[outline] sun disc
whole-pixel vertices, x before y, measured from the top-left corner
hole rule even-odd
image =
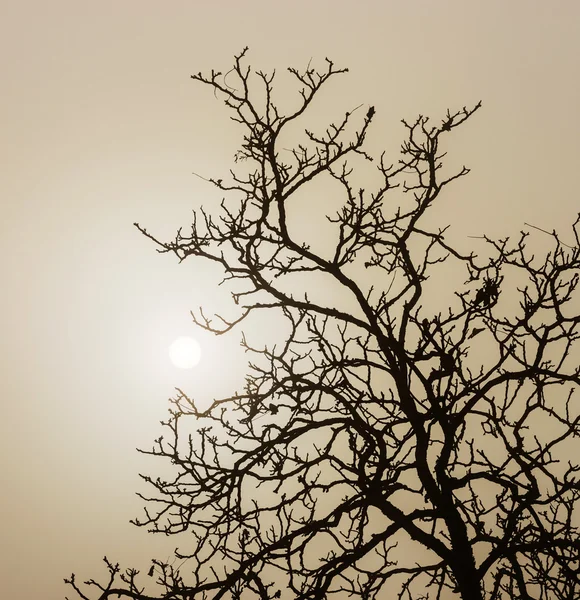
[[[191,337],[180,337],[173,342],[169,349],[169,355],[172,362],[177,368],[184,369],[190,369],[197,365],[201,358],[201,349],[199,343]]]

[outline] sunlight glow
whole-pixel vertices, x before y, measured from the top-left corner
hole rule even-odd
[[[180,337],[173,342],[169,349],[169,355],[172,362],[175,366],[181,369],[191,369],[199,363],[201,358],[201,348],[198,342],[192,338],[188,337]]]

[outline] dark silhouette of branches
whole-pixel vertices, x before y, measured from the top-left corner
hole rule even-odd
[[[528,248],[528,231],[513,239],[481,238],[478,252],[461,252],[441,230],[432,230],[424,218],[447,185],[469,173],[467,168],[444,175],[442,143],[482,105],[448,113],[439,125],[422,116],[402,123],[407,131],[399,162],[388,164],[384,155],[375,160],[362,148],[376,109],[346,112],[340,121],[303,132],[302,141],[288,151],[281,146],[281,135],[295,126],[330,80],[345,72],[327,60],[322,69],[288,70],[297,85],[299,104],[286,114],[274,102],[274,75],[249,69],[244,49],[225,78],[218,72],[191,76],[222,99],[244,131],[235,169],[223,178],[207,180],[225,194],[219,210],[200,209],[190,229],[166,243],[136,224],[164,252],[204,258],[222,266],[239,313],[234,319],[193,314],[198,326],[220,335],[238,327],[254,312],[275,311],[280,317],[280,341],[275,347],[254,346],[251,330],[242,342],[254,359],[243,392],[216,401],[204,412],[182,391],[173,400],[164,433],[146,453],[172,462],[176,476],[168,481],[143,475],[151,490],[144,516],[134,523],[168,535],[189,531],[188,548],[175,551],[178,567],[155,559],[146,577],[105,560],[110,578],[104,583],[67,581],[81,598],[183,599],[220,598],[346,598],[579,599],[580,543],[578,538],[580,409],[574,393],[580,383],[579,346],[580,216],[571,227],[572,245],[564,244],[554,231],[552,249],[539,259]],[[342,206],[328,217],[335,231],[333,246],[324,256],[304,243],[289,217],[296,192],[325,176],[340,190]],[[449,265],[466,280],[449,294],[446,311],[433,308],[429,291],[448,287]],[[359,166],[371,163],[377,166],[381,182],[372,189],[357,189],[353,181]],[[330,276],[343,292],[323,299],[314,292],[318,275]]]

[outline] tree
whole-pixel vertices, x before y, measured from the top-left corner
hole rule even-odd
[[[580,383],[578,289],[580,270],[579,218],[571,226],[575,246],[566,245],[558,233],[534,232],[552,243],[540,260],[528,250],[529,230],[512,240],[481,238],[479,253],[462,251],[426,218],[447,186],[469,172],[466,167],[444,177],[441,144],[482,105],[447,114],[439,126],[422,116],[408,123],[400,160],[389,167],[383,154],[375,161],[363,147],[376,110],[352,110],[320,132],[303,130],[302,141],[285,150],[287,130],[294,128],[329,80],[345,72],[327,59],[324,69],[289,70],[299,89],[299,107],[285,114],[274,101],[274,75],[249,69],[244,49],[226,76],[216,72],[191,76],[221,97],[245,132],[234,170],[222,179],[208,179],[225,196],[217,212],[203,208],[195,213],[190,233],[179,231],[173,241],[163,242],[137,224],[162,252],[214,261],[224,271],[238,315],[232,318],[193,315],[196,325],[220,335],[241,326],[250,315],[273,311],[280,316],[280,341],[274,346],[254,346],[249,333],[242,343],[254,358],[243,392],[216,401],[204,412],[181,390],[173,400],[164,433],[145,454],[163,457],[176,468],[172,481],[143,476],[155,493],[142,497],[150,507],[136,524],[170,535],[189,531],[188,548],[175,551],[181,567],[154,559],[147,578],[107,560],[108,582],[66,580],[84,600],[95,587],[97,598],[169,599],[234,598],[353,598],[571,599],[580,597],[580,543],[578,538],[580,409],[574,393]],[[328,217],[335,230],[334,246],[322,254],[301,240],[289,217],[297,193],[323,178],[343,197],[341,209]],[[448,293],[445,310],[436,309],[429,295],[450,273],[461,274],[461,282]],[[372,189],[355,187],[356,174],[370,164],[378,169],[380,182]],[[320,293],[321,276],[340,288],[353,307],[345,310],[336,294]]]

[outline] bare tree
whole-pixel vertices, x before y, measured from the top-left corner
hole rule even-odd
[[[285,115],[274,99],[274,75],[249,69],[244,50],[225,77],[216,72],[191,76],[221,97],[245,132],[235,167],[224,179],[209,179],[225,196],[218,211],[199,209],[190,230],[165,243],[137,225],[164,252],[213,261],[223,268],[238,315],[234,318],[193,316],[198,326],[221,335],[241,325],[250,314],[274,310],[280,317],[280,343],[266,348],[244,336],[243,343],[254,358],[243,390],[202,410],[181,390],[173,400],[164,433],[145,454],[163,457],[175,466],[172,481],[143,476],[153,490],[144,517],[134,523],[168,535],[189,531],[190,547],[175,551],[180,566],[153,559],[148,578],[104,559],[110,575],[106,582],[66,580],[81,598],[186,599],[217,598],[349,598],[580,599],[580,542],[578,537],[580,408],[573,394],[580,382],[578,287],[580,272],[579,218],[572,224],[568,246],[556,232],[532,232],[552,245],[539,259],[528,250],[529,227],[514,240],[479,239],[479,253],[462,251],[425,217],[447,185],[468,173],[468,168],[443,176],[441,143],[481,106],[448,112],[439,126],[422,117],[403,123],[407,133],[399,162],[389,166],[382,155],[375,161],[362,147],[375,113],[374,107],[347,112],[341,120],[316,131],[302,130],[302,140],[289,150],[283,136],[296,125],[329,80],[346,71],[327,60],[323,69],[288,70],[297,84],[299,106]],[[304,242],[289,216],[296,193],[325,177],[342,197],[340,210],[328,217],[336,232],[333,247],[322,254]],[[429,294],[450,284],[449,273],[462,275],[443,309],[435,308]],[[380,182],[371,189],[355,187],[357,171],[370,165],[378,170]],[[341,287],[341,294],[320,292],[321,276]]]

